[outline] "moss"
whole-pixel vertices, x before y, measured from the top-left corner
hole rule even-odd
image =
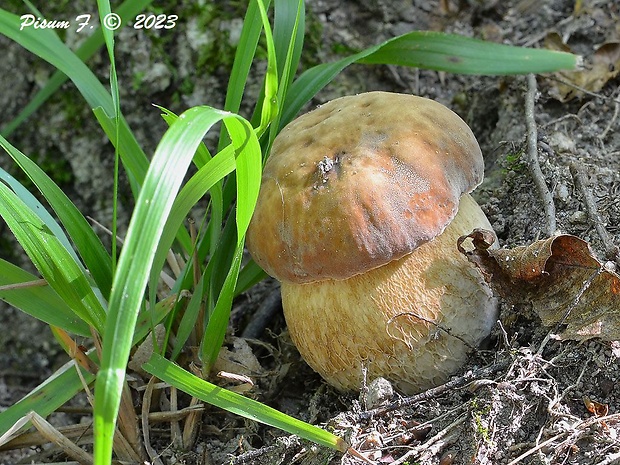
[[[223,68],[227,72],[231,71],[236,51],[236,44],[231,42],[230,31],[227,26],[230,21],[237,18],[243,18],[247,6],[245,2],[235,1],[214,1],[203,5],[195,4],[188,6],[187,16],[196,18],[198,27],[201,31],[208,31],[211,39],[199,51],[197,62],[197,72],[211,74],[219,68]]]
[[[85,120],[92,118],[92,112],[88,105],[73,84],[69,82],[63,85],[63,87],[54,94],[47,103],[50,107],[59,109],[57,111],[63,113],[63,118],[66,122],[66,126],[71,127],[82,127]]]
[[[490,435],[487,423],[485,417],[490,413],[491,409],[491,405],[480,405],[475,397],[470,403],[470,409],[475,428],[475,432],[476,436],[480,437],[484,442],[489,443],[491,442]]]
[[[74,180],[73,172],[69,163],[61,152],[54,148],[45,152],[35,153],[30,153],[28,157],[55,182],[60,187],[72,185]],[[25,187],[33,193],[37,191],[30,179],[20,170],[13,173],[16,179]]]
[[[134,91],[138,91],[141,87],[144,77],[146,73],[142,71],[137,71],[133,74],[132,79],[132,88]]]
[[[302,67],[305,69],[321,64],[320,56],[323,45],[324,26],[315,13],[311,10],[307,8],[305,21],[306,31],[305,31],[303,52],[301,57]]]
[[[503,172],[504,175],[509,171],[519,172],[523,172],[527,168],[527,164],[522,159],[524,154],[523,150],[517,150],[519,151],[510,152],[506,155]]]

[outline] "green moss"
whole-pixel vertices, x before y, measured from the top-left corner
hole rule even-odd
[[[190,95],[194,92],[195,82],[191,77],[185,77],[181,83],[179,84],[177,88],[172,95],[171,101],[174,106],[179,105],[182,101],[182,96],[186,95]]]
[[[483,441],[488,443],[491,442],[490,435],[487,423],[485,417],[490,413],[491,409],[491,405],[480,405],[475,397],[470,403],[472,417],[474,422],[475,428],[475,432],[476,436],[480,437]]]
[[[138,91],[141,87],[145,74],[145,72],[141,71],[136,71],[132,77],[132,88],[134,91]]]
[[[338,43],[334,43],[331,48],[333,53],[340,55],[351,55],[359,52],[360,50],[355,49],[345,44]]]
[[[304,70],[305,69],[321,64],[320,56],[323,45],[323,35],[324,27],[318,16],[309,9],[307,8],[305,22],[305,33],[303,51],[301,58],[301,64]]]
[[[70,164],[65,158],[63,154],[56,150],[53,149],[40,153],[29,154],[30,158],[59,186],[69,186],[73,184],[74,178]],[[23,185],[33,191],[34,187],[28,178],[19,180]]]
[[[523,160],[523,156],[524,152],[522,149],[517,151],[511,152],[506,155],[504,166],[502,173],[505,175],[507,172],[512,171],[519,173],[527,169],[527,164]]]
[[[236,51],[236,44],[231,43],[229,30],[226,25],[233,19],[243,19],[247,6],[245,2],[237,1],[216,1],[207,3],[201,6],[196,4],[188,6],[188,18],[196,18],[199,30],[208,32],[210,39],[199,51],[197,62],[197,72],[211,74],[220,67],[226,72],[231,71]]]

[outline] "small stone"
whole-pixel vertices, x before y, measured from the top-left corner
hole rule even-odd
[[[390,382],[383,377],[376,378],[369,384],[366,405],[368,409],[373,409],[386,404],[393,398],[394,392],[393,388]]]
[[[577,209],[570,217],[570,222],[574,224],[576,223],[579,224],[583,224],[587,222],[587,215],[584,211],[578,210]]]
[[[566,202],[570,197],[570,195],[569,190],[567,185],[563,183],[559,183],[555,191],[555,195],[557,199],[563,202]]]
[[[554,148],[555,151],[559,153],[564,152],[574,153],[576,145],[575,141],[571,138],[566,133],[560,132],[556,132],[551,134],[549,138],[549,145]]]

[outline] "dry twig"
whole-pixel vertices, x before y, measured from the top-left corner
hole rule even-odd
[[[585,207],[588,218],[594,227],[603,244],[606,259],[614,261],[620,264],[620,249],[614,244],[611,236],[606,229],[602,218],[598,210],[592,191],[589,187],[586,173],[582,164],[572,162],[569,167],[575,185],[582,195],[583,202]]]
[[[601,141],[604,141],[611,130],[617,119],[620,111],[620,102],[616,100],[614,100],[614,112],[612,117],[608,123],[608,124],[602,133],[598,136]]]
[[[569,441],[575,442],[579,437],[587,433],[589,428],[597,424],[605,423],[611,421],[616,421],[620,419],[620,414],[614,414],[599,417],[595,417],[584,420],[573,426],[572,431],[565,431],[550,438],[530,449],[513,460],[508,465],[515,465],[519,463],[524,459],[537,452],[546,446],[561,438],[566,438],[561,443],[555,446],[557,448]],[[612,455],[612,460],[609,464],[613,464],[615,459],[614,460]]]
[[[536,79],[534,75],[530,74],[527,79],[528,85],[528,90],[526,95],[525,110],[525,114],[527,130],[527,137],[528,151],[527,149],[528,166],[539,195],[544,205],[545,214],[547,223],[546,232],[548,236],[552,236],[557,232],[556,215],[556,211],[552,195],[547,186],[538,159],[538,135],[534,112],[537,90]]]
[[[260,337],[273,318],[276,313],[281,310],[282,304],[280,287],[279,285],[268,294],[254,314],[244,330],[243,331],[241,337],[249,339],[256,339]]]
[[[4,444],[13,435],[22,428],[29,422],[31,423],[47,441],[57,446],[69,457],[77,461],[82,465],[89,465],[94,463],[93,458],[90,454],[71,441],[60,432],[36,412],[33,411],[28,414],[17,421],[0,439],[0,443]]]
[[[365,421],[379,415],[383,415],[389,412],[413,405],[423,401],[431,399],[449,390],[459,388],[475,380],[489,377],[509,366],[509,359],[504,359],[486,367],[471,371],[444,384],[415,395],[400,399],[385,406],[359,413],[357,416],[358,421]]]
[[[143,444],[150,459],[153,465],[163,465],[163,463],[154,449],[151,444],[150,437],[150,426],[148,420],[148,416],[151,406],[151,402],[153,394],[153,388],[156,381],[156,377],[151,377],[147,385],[147,388],[144,394],[141,415],[142,430],[143,440]]]
[[[618,453],[611,454],[608,456],[602,461],[597,464],[598,465],[615,465],[620,464],[620,452],[616,452]]]
[[[459,426],[463,424],[467,418],[467,415],[462,415],[456,420],[427,441],[423,444],[415,447],[402,456],[391,464],[394,465],[400,465],[406,463],[410,460],[416,458],[432,447],[434,453],[442,449],[446,445],[452,443],[455,435],[454,430]]]

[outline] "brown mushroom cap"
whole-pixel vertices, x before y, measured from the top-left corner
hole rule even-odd
[[[300,117],[285,127],[275,140],[264,169],[260,195],[247,236],[247,245],[254,259],[266,272],[280,280],[301,283],[329,279],[345,279],[403,257],[441,233],[456,214],[461,195],[474,189],[483,179],[483,158],[476,139],[467,124],[453,112],[437,102],[416,96],[381,92],[371,92],[336,99]]]

